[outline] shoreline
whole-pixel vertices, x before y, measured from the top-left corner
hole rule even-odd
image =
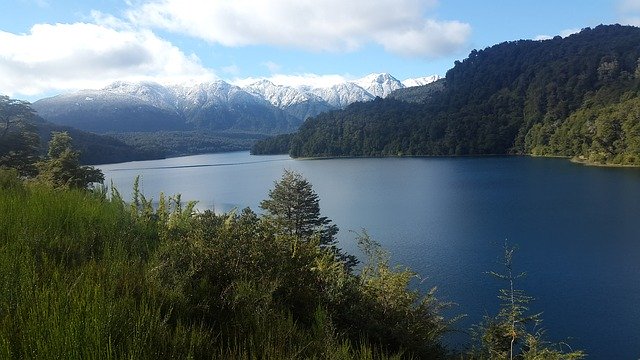
[[[614,168],[640,168],[640,165],[616,164],[605,164],[590,162],[587,160],[583,160],[577,157],[562,156],[556,155],[543,155],[521,154],[475,154],[471,155],[403,155],[399,156],[395,155],[369,156],[329,156],[307,157],[291,157],[295,160],[318,160],[341,159],[364,159],[369,158],[373,159],[378,158],[451,158],[494,157],[520,157],[543,158],[551,158],[564,159],[576,164],[593,167]],[[283,156],[287,154],[279,154]],[[260,155],[252,155],[255,156],[262,156]]]
[[[584,166],[600,167],[609,168],[640,168],[640,165],[617,164],[604,164],[591,162],[587,160],[583,160],[577,157],[568,158],[570,162],[577,164],[580,164]]]
[[[615,168],[640,168],[640,165],[612,164],[605,164],[590,162],[588,160],[577,157],[562,156],[556,155],[543,155],[521,154],[479,154],[457,155],[391,155],[369,156],[326,156],[304,157],[292,157],[287,154],[251,154],[249,150],[234,150],[230,151],[210,152],[199,152],[188,154],[183,154],[172,156],[142,160],[137,160],[113,163],[95,164],[93,166],[102,166],[133,162],[159,160],[200,155],[215,154],[220,154],[249,151],[250,156],[271,156],[286,155],[295,160],[305,160],[303,161],[316,160],[345,159],[370,159],[393,158],[471,158],[500,157],[520,157],[543,158],[554,158],[567,160],[575,164],[592,167]]]

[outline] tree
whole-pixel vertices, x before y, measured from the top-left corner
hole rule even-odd
[[[524,276],[524,273],[516,274],[513,268],[513,256],[516,249],[505,242],[503,249],[504,255],[502,264],[505,268],[503,273],[490,271],[489,274],[507,283],[507,287],[500,290],[499,298],[502,302],[500,310],[495,317],[486,317],[484,322],[473,331],[480,342],[480,348],[473,351],[470,355],[471,359],[556,359],[560,360],[581,359],[586,356],[581,350],[576,351],[564,352],[560,346],[543,340],[544,330],[535,330],[542,321],[540,313],[528,314],[529,310],[528,305],[533,299],[522,290],[516,288],[516,281]],[[535,331],[530,332],[530,324],[532,324]]]
[[[104,180],[104,175],[100,170],[90,166],[81,166],[79,162],[80,153],[72,148],[72,139],[67,132],[52,132],[52,138],[49,143],[49,147],[47,159],[38,163],[38,168],[40,172],[38,178],[43,181],[50,184],[55,187],[82,188],[87,188],[91,187],[93,183],[102,183]]]
[[[12,168],[17,170],[21,176],[29,177],[34,176],[37,172],[35,165],[38,157],[38,149],[40,140],[34,125],[30,122],[35,116],[35,114],[27,102],[19,100],[11,99],[6,96],[0,96],[0,167]]]
[[[333,248],[337,256],[349,267],[355,266],[357,262],[355,256],[343,254],[336,246],[338,229],[337,225],[331,223],[331,220],[320,215],[319,198],[312,188],[310,183],[298,173],[289,170],[285,170],[281,180],[276,182],[274,188],[269,191],[269,198],[262,201],[259,207],[267,212],[266,216],[274,221],[276,225],[288,235],[292,235],[299,240],[310,241],[315,236],[319,237],[320,246]]]
[[[335,237],[339,228],[327,218],[320,216],[319,197],[313,190],[311,184],[298,173],[286,169],[281,180],[275,183],[275,188],[269,191],[269,199],[264,200],[260,203],[260,207],[267,211],[268,215],[289,234],[295,236],[299,239],[307,239],[319,233],[321,245],[333,245],[336,241]]]

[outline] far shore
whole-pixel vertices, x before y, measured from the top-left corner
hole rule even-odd
[[[551,155],[514,154],[475,154],[471,155],[391,155],[369,156],[328,156],[306,157],[296,157],[295,160],[316,160],[339,159],[343,159],[380,158],[461,158],[484,157],[521,157],[519,156],[538,158],[554,158],[565,159],[573,163],[588,166],[614,168],[640,168],[640,165],[603,163],[599,163],[591,162],[586,159],[582,159],[578,157],[574,157]],[[266,155],[287,155],[285,154],[263,154]]]

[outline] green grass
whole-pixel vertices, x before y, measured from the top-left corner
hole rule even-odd
[[[284,310],[270,310],[256,315],[246,311],[237,313],[249,318],[234,320],[236,324],[248,324],[245,329],[228,328],[225,323],[207,321],[182,314],[177,306],[149,281],[150,262],[161,243],[158,227],[151,222],[139,221],[123,203],[108,200],[103,196],[79,190],[54,190],[38,184],[22,184],[2,178],[0,182],[0,332],[0,359],[299,359],[376,359],[397,358],[374,346],[366,345],[367,341],[353,342],[342,338],[321,315],[312,327],[302,325]]]
[[[165,340],[151,336],[168,327],[156,301],[145,292],[144,261],[155,246],[154,239],[140,230],[118,204],[105,201],[92,194],[82,191],[55,191],[38,185],[18,190],[3,190],[0,199],[0,211],[3,215],[0,225],[0,288],[4,289],[0,295],[0,342],[3,354],[8,358],[120,358],[143,353],[152,354],[149,347],[155,341],[161,344]]]

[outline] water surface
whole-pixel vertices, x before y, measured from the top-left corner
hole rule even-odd
[[[479,321],[484,314],[495,314],[498,306],[497,293],[502,284],[485,273],[490,270],[501,270],[498,264],[504,240],[518,247],[515,259],[516,270],[528,272],[519,285],[537,299],[530,306],[533,312],[541,312],[548,337],[587,350],[590,359],[640,359],[640,205],[640,170],[584,167],[561,159],[542,159],[523,157],[447,158],[406,158],[293,160],[286,156],[251,156],[246,152],[192,156],[161,160],[99,166],[127,199],[130,195],[134,177],[141,174],[143,193],[156,199],[161,191],[167,194],[181,193],[184,200],[199,200],[199,209],[214,209],[219,212],[248,206],[256,210],[285,168],[301,172],[313,185],[320,198],[321,211],[339,226],[341,246],[348,252],[359,255],[352,232],[364,228],[391,253],[394,262],[407,265],[423,275],[424,281],[418,285],[425,290],[437,285],[440,298],[458,303],[455,312],[470,315],[458,325],[463,328]]]

